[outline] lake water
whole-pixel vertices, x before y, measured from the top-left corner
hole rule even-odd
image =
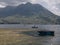
[[[52,31],[55,31],[55,36],[50,39],[49,39],[49,37],[42,37],[44,39],[43,42],[45,41],[45,44],[44,45],[60,45],[60,25],[35,25],[38,26],[40,29],[47,29],[47,30],[52,30]],[[24,24],[0,24],[0,28],[32,28],[32,26],[34,26],[34,25],[24,25]],[[46,43],[47,40],[49,41]],[[42,45],[43,45],[43,44]]]
[[[33,28],[31,27],[35,25],[33,24],[29,25],[25,24],[0,24],[0,28]],[[57,29],[58,31],[60,29],[60,25],[41,25],[39,24],[34,26],[38,26],[38,28],[44,29],[42,28],[46,29],[55,30]]]

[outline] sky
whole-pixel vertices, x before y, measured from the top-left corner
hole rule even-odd
[[[16,6],[23,3],[29,2],[33,3],[37,3],[43,6],[55,14],[60,16],[60,0],[0,0],[0,8],[3,8],[9,5],[10,6]]]

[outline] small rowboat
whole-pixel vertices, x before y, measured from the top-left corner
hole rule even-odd
[[[54,31],[38,31],[38,35],[41,36],[54,36]]]

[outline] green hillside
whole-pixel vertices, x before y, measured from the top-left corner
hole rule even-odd
[[[60,20],[59,22],[60,18],[60,16],[58,16],[54,14],[39,4],[32,4],[28,2],[29,3],[19,5],[19,6],[14,7],[12,6],[8,6],[2,9],[0,9],[0,24],[60,24]]]

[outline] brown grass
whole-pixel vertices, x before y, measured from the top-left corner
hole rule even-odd
[[[30,31],[30,28],[29,30],[27,29],[0,29],[0,45],[40,45],[44,43],[42,43],[43,39],[46,40],[48,38],[45,38],[45,39],[41,37],[37,37],[31,36],[24,34],[19,34],[18,32],[26,31]],[[41,39],[42,39],[42,40],[41,41]]]

